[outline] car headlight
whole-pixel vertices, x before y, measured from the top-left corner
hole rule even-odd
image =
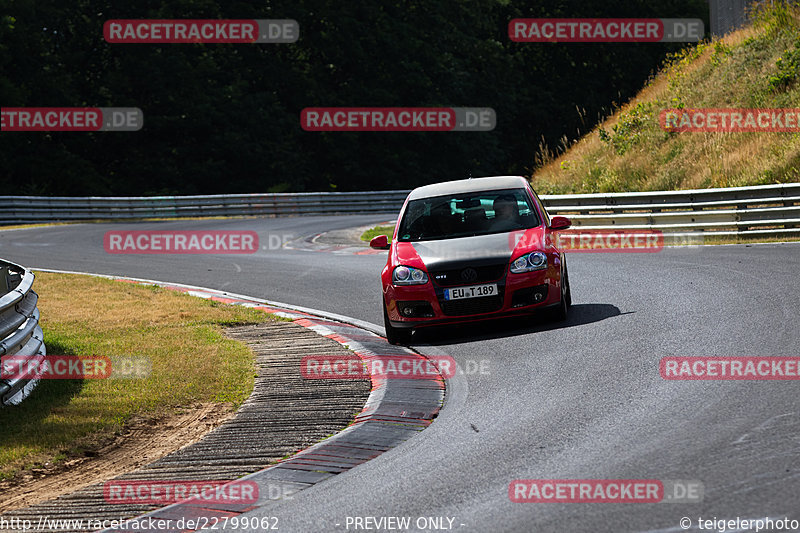
[[[543,252],[537,251],[522,255],[511,263],[510,271],[513,273],[521,273],[546,269],[547,267],[547,256]]]
[[[399,266],[394,269],[392,277],[392,281],[394,285],[418,285],[428,283],[428,276],[423,270],[411,267],[403,266]]]

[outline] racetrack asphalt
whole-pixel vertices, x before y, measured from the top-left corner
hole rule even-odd
[[[546,323],[540,318],[432,330],[416,336],[412,345],[421,352],[437,350],[453,356],[465,372],[449,380],[445,407],[431,426],[414,438],[375,459],[303,492],[293,500],[275,502],[253,514],[278,517],[278,531],[354,531],[354,517],[411,517],[411,531],[434,529],[414,527],[418,518],[440,517],[456,531],[683,531],[678,522],[687,516],[698,531],[698,519],[800,518],[800,398],[797,381],[666,381],[659,375],[659,360],[667,356],[800,356],[800,243],[780,244],[668,248],[658,253],[570,253],[568,258],[574,306],[566,323]],[[102,249],[105,231],[133,229],[252,230],[259,233],[262,245],[321,232],[387,220],[386,215],[220,220],[73,225],[0,232],[0,257],[26,266],[130,276],[197,285],[331,312],[381,324],[379,273],[386,255],[351,255],[268,248],[252,255],[110,255]],[[512,503],[507,490],[514,479],[692,479],[704,484],[704,499],[700,503]]]

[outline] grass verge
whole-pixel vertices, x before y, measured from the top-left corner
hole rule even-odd
[[[86,276],[38,273],[34,287],[40,297],[39,306],[48,353],[70,355],[140,356],[150,359],[152,371],[146,379],[66,380],[43,380],[31,396],[19,406],[0,410],[0,480],[12,478],[20,471],[82,455],[89,455],[116,433],[133,417],[153,418],[177,411],[180,407],[200,402],[226,403],[234,410],[252,391],[255,373],[253,355],[245,344],[226,339],[221,331],[227,326],[259,323],[276,319],[261,311],[204,300],[174,291]]]
[[[361,236],[361,240],[368,242],[375,237],[381,235],[386,235],[390,243],[391,243],[394,226],[377,226],[367,230]]]
[[[662,69],[637,96],[558,157],[546,149],[539,157],[545,164],[532,175],[532,184],[539,194],[594,193],[747,186],[800,181],[800,133],[731,133],[667,132],[660,126],[659,115],[663,109],[674,108],[800,108],[800,6],[787,2],[762,3],[754,13],[751,25],[723,37],[689,46],[668,58]]]

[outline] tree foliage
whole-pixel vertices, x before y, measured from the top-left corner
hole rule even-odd
[[[2,194],[93,195],[137,195],[408,188],[429,182],[483,175],[529,173],[536,163],[536,152],[543,139],[549,147],[588,130],[602,113],[633,95],[676,44],[540,44],[511,42],[506,34],[509,20],[519,17],[652,17],[708,19],[705,0],[665,0],[656,4],[643,0],[540,0],[353,0],[345,3],[326,0],[146,0],[133,4],[103,0],[0,0],[0,103],[4,107],[140,107],[146,124],[140,132],[54,133],[2,133],[0,143]],[[497,112],[497,127],[493,132],[354,133],[302,131],[299,118],[303,107],[402,106],[493,107]],[[121,18],[295,19],[300,23],[301,37],[295,44],[107,44],[102,37],[104,21]]]

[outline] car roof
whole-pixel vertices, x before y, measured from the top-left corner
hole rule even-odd
[[[409,194],[408,199],[411,200],[446,195],[492,190],[524,188],[527,182],[526,178],[519,176],[497,176],[493,177],[485,177],[444,182],[427,185],[415,189]]]

